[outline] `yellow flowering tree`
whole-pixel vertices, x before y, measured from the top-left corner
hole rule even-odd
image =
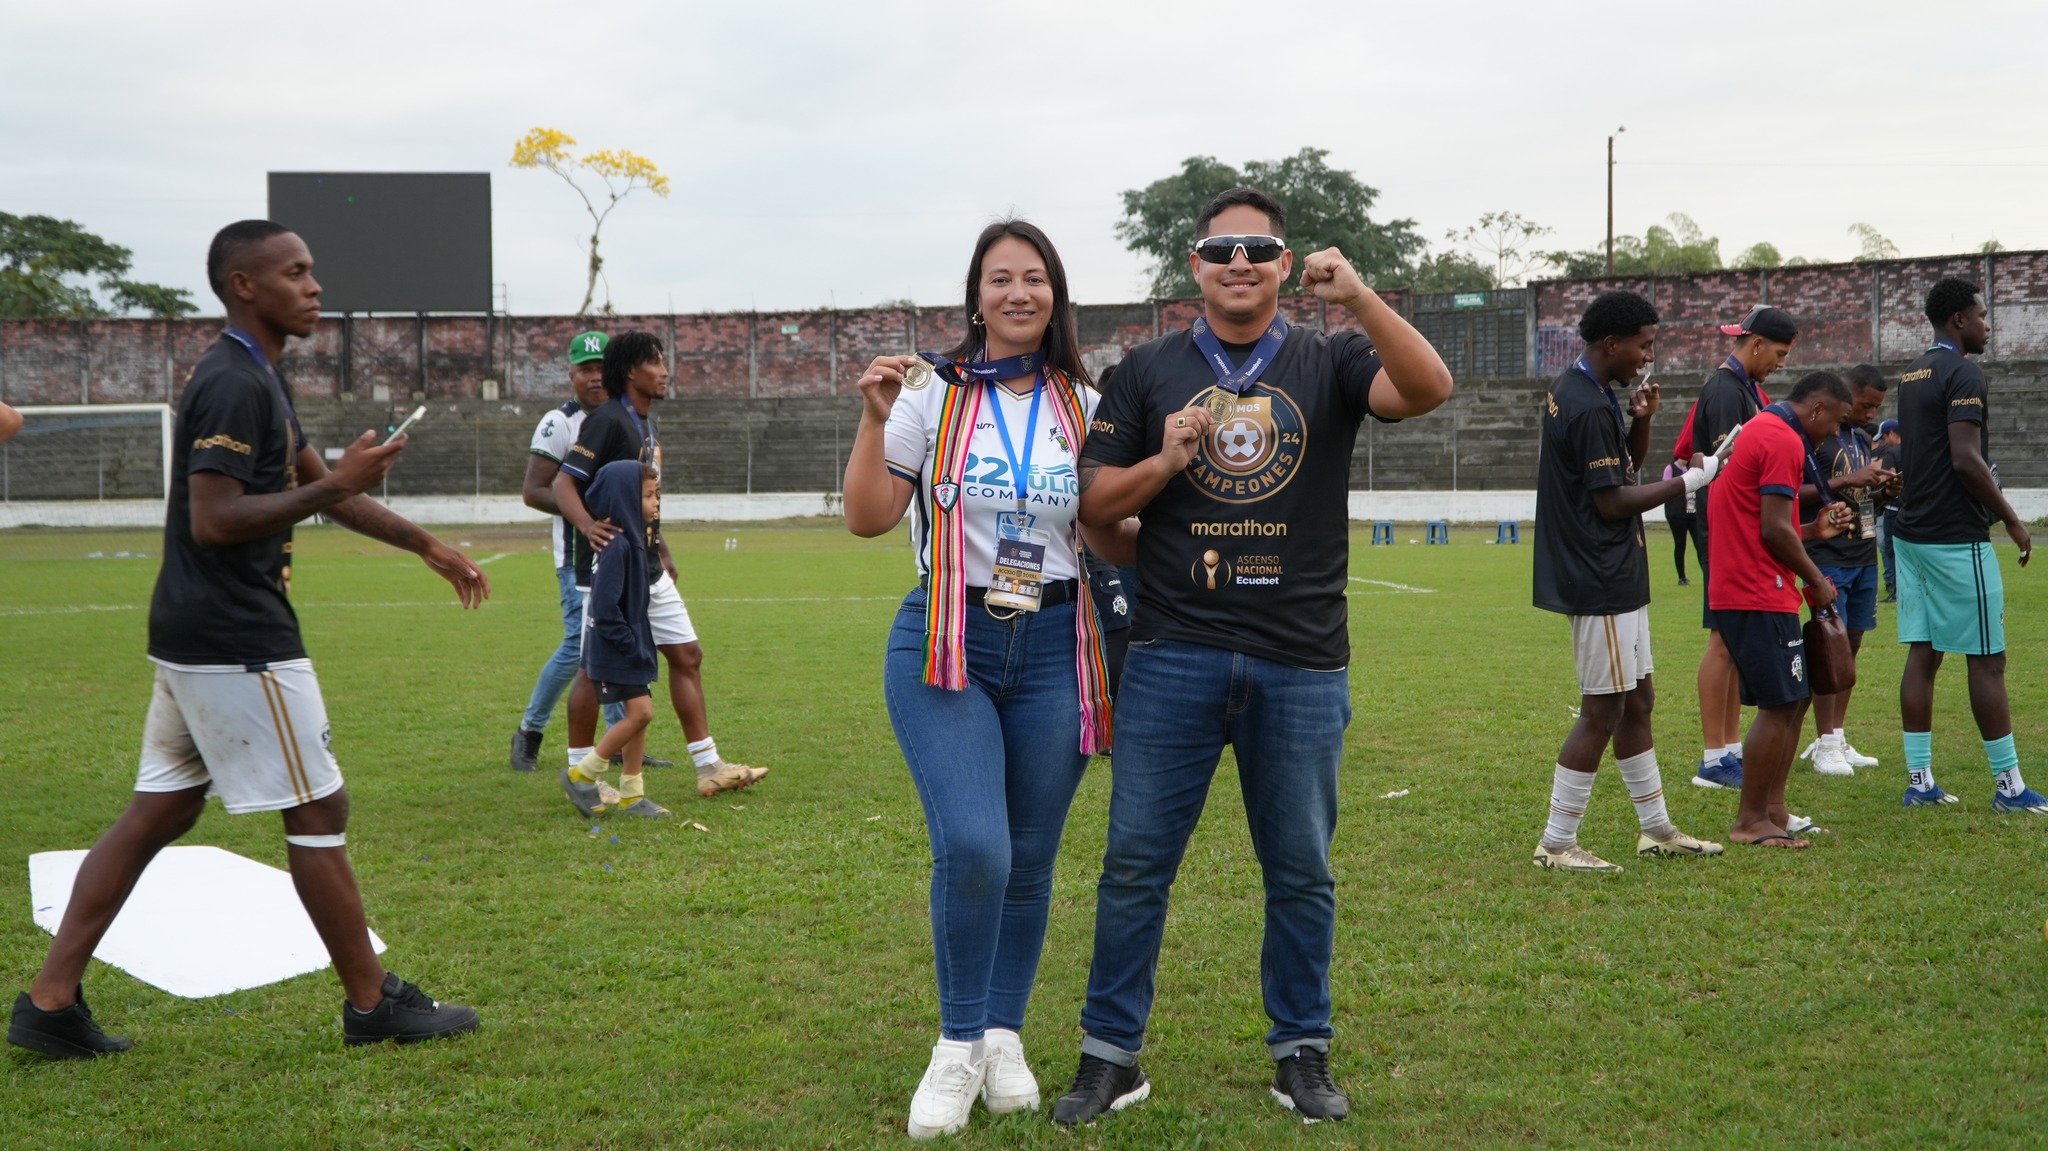
[[[648,159],[626,149],[592,151],[577,157],[568,150],[578,142],[567,134],[551,128],[535,127],[517,143],[509,165],[514,168],[547,170],[557,175],[577,193],[594,223],[589,241],[586,292],[577,315],[588,315],[601,274],[600,236],[603,223],[622,199],[642,187],[664,199],[670,195],[669,179]],[[578,179],[579,173],[594,176],[603,189],[597,198]],[[607,298],[602,310],[611,313],[607,283]],[[605,199],[601,208],[596,200]]]

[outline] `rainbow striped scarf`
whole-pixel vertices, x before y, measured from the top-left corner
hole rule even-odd
[[[925,683],[950,690],[963,690],[967,685],[964,645],[966,611],[964,542],[965,526],[961,511],[960,479],[966,475],[966,457],[986,391],[984,386],[949,382],[939,417],[933,474],[927,478],[932,524],[924,674]],[[1107,668],[1102,650],[1100,626],[1083,576],[1076,604],[1076,662],[1081,720],[1080,752],[1091,754],[1110,746],[1111,726]],[[1044,381],[1058,425],[1077,460],[1087,425],[1079,389],[1062,373],[1047,368]],[[1070,526],[1070,540],[1078,557],[1082,547],[1078,517]]]

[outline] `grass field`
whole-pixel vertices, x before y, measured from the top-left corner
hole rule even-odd
[[[560,717],[537,775],[507,771],[505,749],[536,670],[558,636],[554,578],[537,530],[451,529],[489,568],[494,600],[466,615],[418,562],[332,528],[302,530],[293,587],[356,805],[349,846],[392,969],[484,1014],[472,1039],[420,1048],[343,1051],[331,973],[204,1001],[179,1000],[96,963],[86,980],[97,1014],[138,1048],[86,1066],[0,1059],[0,1147],[413,1148],[901,1147],[904,1115],[937,1028],[926,910],[927,852],[919,806],[891,737],[878,686],[882,636],[911,571],[902,536],[862,542],[824,523],[674,533],[688,603],[705,643],[713,729],[730,757],[773,766],[771,779],[734,799],[695,800],[683,771],[652,771],[650,790],[683,818],[592,829],[556,790]],[[1721,860],[1635,861],[1633,813],[1609,763],[1581,838],[1629,867],[1611,878],[1544,873],[1528,864],[1575,694],[1564,622],[1528,606],[1530,548],[1490,546],[1462,531],[1452,547],[1353,548],[1352,584],[1355,713],[1343,776],[1334,1066],[1356,1102],[1352,1121],[1304,1128],[1270,1101],[1258,983],[1260,891],[1227,758],[1176,892],[1146,1060],[1154,1098],[1094,1128],[1063,1133],[1041,1115],[983,1116],[946,1146],[972,1148],[2042,1146],[2048,821],[1996,815],[1957,660],[1939,685],[1936,768],[1961,807],[1904,811],[1890,608],[1865,655],[1850,737],[1886,764],[1845,780],[1795,773],[1792,806],[1834,829],[1806,853],[1733,849]],[[8,860],[0,934],[0,989],[26,987],[48,941],[29,919],[25,856],[88,845],[121,809],[131,784],[151,671],[142,653],[159,541],[152,533],[14,533],[0,545],[0,840]],[[1049,1102],[1073,1072],[1111,772],[1098,759],[1073,807],[1027,1044]],[[1697,588],[1675,588],[1664,536],[1654,537],[1660,742],[1675,818],[1698,835],[1725,832],[1733,796],[1686,787],[1696,747]],[[2048,572],[2020,572],[2006,547],[2010,672],[2022,759],[2048,787]],[[189,839],[283,866],[279,822],[213,808]],[[679,728],[663,714],[651,748],[683,760]]]

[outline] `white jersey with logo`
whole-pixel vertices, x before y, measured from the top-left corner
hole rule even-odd
[[[965,579],[970,586],[987,586],[993,574],[998,514],[1016,510],[1017,490],[1012,478],[1012,464],[992,407],[1000,402],[1011,443],[1022,458],[1033,397],[1017,395],[1005,387],[975,384],[986,391],[970,441],[966,468],[960,476],[936,476],[936,432],[948,384],[935,379],[927,388],[901,391],[885,428],[885,459],[891,472],[913,483],[917,491],[911,506],[919,577],[929,575],[932,485],[949,480],[958,484],[960,507],[964,509]],[[1079,483],[1076,463],[1081,445],[1069,443],[1058,422],[1051,394],[1041,401],[1029,460],[1025,510],[1036,517],[1030,526],[1049,533],[1052,541],[1045,554],[1043,576],[1048,581],[1078,578],[1082,572],[1069,536],[1072,522],[1078,513]],[[1086,417],[1093,418],[1100,396],[1085,386],[1080,392]]]
[[[530,452],[560,464],[564,461],[570,448],[576,441],[586,414],[585,409],[577,402],[571,401],[545,414],[537,426],[530,445]],[[569,526],[561,516],[552,516],[551,533],[555,565],[558,569],[570,562]]]

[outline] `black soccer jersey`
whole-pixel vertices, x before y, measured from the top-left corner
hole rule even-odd
[[[1876,537],[1877,489],[1831,485],[1832,494],[1850,509],[1855,518],[1851,525],[1836,537],[1807,543],[1806,550],[1817,565],[1836,567],[1859,567],[1875,565],[1878,561]],[[1843,427],[1837,436],[1814,446],[1811,455],[1829,480],[1833,481],[1865,466],[1874,457],[1869,438],[1863,430]]]
[[[662,456],[656,425],[651,412],[644,417],[631,408],[623,396],[596,407],[585,418],[576,441],[562,463],[562,470],[572,475],[580,494],[604,465],[620,460],[639,460],[661,466]],[[577,587],[589,588],[593,552],[582,533],[574,533]],[[661,563],[658,519],[647,523],[649,582],[658,582],[665,570]]]
[[[1619,401],[1610,388],[1574,367],[1557,378],[1546,395],[1542,412],[1534,549],[1534,606],[1568,615],[1612,615],[1636,611],[1650,601],[1647,553],[1640,514],[1613,521],[1600,515],[1592,493],[1634,483]]]
[[[1131,631],[1134,642],[1162,638],[1226,649],[1314,670],[1336,670],[1349,662],[1346,597],[1349,547],[1348,480],[1358,426],[1370,414],[1369,389],[1382,364],[1368,339],[1358,332],[1329,335],[1296,326],[1259,381],[1232,403],[1230,412],[1201,444],[1192,462],[1143,508],[1137,556],[1144,602]],[[1082,451],[1083,464],[1128,468],[1161,450],[1164,420],[1214,390],[1218,379],[1186,330],[1134,348],[1118,369],[1113,388],[1096,413]],[[1253,345],[1224,345],[1236,364],[1248,359]]]
[[[1704,383],[1692,414],[1692,451],[1704,454],[1713,453],[1732,429],[1754,417],[1766,402],[1759,386],[1736,364],[1732,355]],[[1703,528],[1708,525],[1707,500],[1696,501],[1698,519]]]
[[[249,495],[275,494],[297,486],[297,452],[305,446],[288,390],[279,377],[242,344],[224,334],[200,359],[178,406],[174,428],[163,562],[153,593],[149,621],[149,656],[180,665],[251,665],[306,657],[298,622],[288,599],[293,529],[219,548],[201,548],[191,529],[190,475],[212,471],[242,481]]]
[[[1898,411],[1901,439],[1901,467],[1904,484],[1895,528],[1899,538],[1920,544],[1988,542],[1991,513],[1962,486],[1955,473],[1948,437],[1950,423],[1980,424],[1983,453],[1989,459],[1988,400],[1986,381],[1980,368],[1961,354],[1939,344],[1918,358],[1900,378]]]

